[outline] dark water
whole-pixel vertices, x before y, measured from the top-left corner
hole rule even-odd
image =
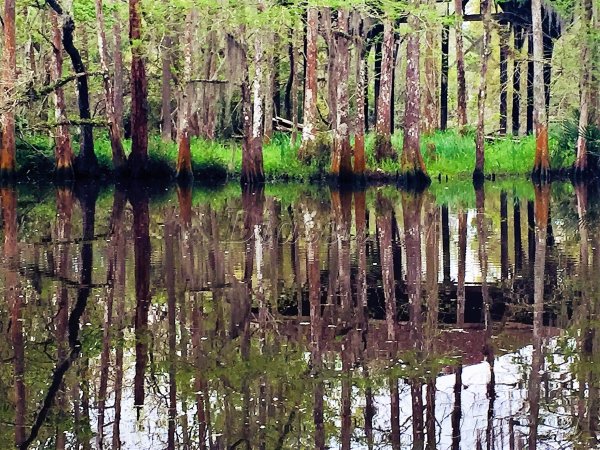
[[[436,184],[419,196],[388,187],[353,192],[289,185],[244,192],[235,184],[214,190],[133,186],[126,190],[93,186],[1,189],[3,249],[1,279],[4,295],[0,301],[0,448],[167,449],[273,449],[330,448],[497,449],[598,448],[600,404],[599,323],[600,225],[597,192],[561,183],[539,189],[527,183],[502,182],[475,193],[470,183]]]

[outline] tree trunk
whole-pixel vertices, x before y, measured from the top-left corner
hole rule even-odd
[[[438,86],[436,72],[436,68],[434,51],[437,43],[435,30],[436,28],[432,22],[426,23],[424,60],[425,80],[425,85],[424,94],[422,99],[423,109],[423,126],[422,133],[425,135],[430,135],[435,131],[438,126]],[[435,10],[435,1],[431,0],[427,0],[428,6]]]
[[[122,48],[121,27],[121,17],[119,16],[118,9],[115,7],[114,16],[114,21],[112,30],[114,37],[113,59],[114,63],[113,89],[115,116],[116,120],[119,125],[122,135],[123,133],[124,96],[124,85],[123,76],[124,68]]]
[[[78,176],[89,177],[97,176],[99,170],[97,158],[94,151],[93,128],[91,124],[81,124],[80,150],[79,154],[75,159],[75,171]],[[86,73],[86,68],[80,53],[74,45],[74,38],[75,24],[72,17],[63,14],[63,45],[72,62],[75,73],[79,74]],[[77,92],[80,120],[87,121],[91,120],[91,114],[89,98],[88,76],[86,75],[77,78]],[[62,15],[62,10],[56,12]]]
[[[139,178],[146,175],[146,169],[148,158],[148,88],[146,71],[143,50],[141,46],[142,32],[141,4],[140,0],[129,0],[129,9],[130,41],[132,48],[131,83],[131,123],[132,145],[131,153],[128,160],[128,168],[133,178]]]
[[[202,88],[202,119],[200,124],[200,135],[207,139],[215,139],[216,107],[217,100],[215,93],[215,85],[211,83],[203,83]],[[211,81],[215,75],[217,58],[215,57],[216,51],[216,30],[210,30],[207,39],[207,46],[204,71],[204,78]],[[196,53],[193,48],[191,53]]]
[[[180,180],[189,182],[193,177],[191,161],[190,134],[190,127],[192,84],[191,85],[192,64],[193,28],[195,11],[193,10],[188,13],[186,20],[185,27],[183,50],[183,80],[180,97],[178,117],[178,128],[177,132],[178,150],[178,155],[176,169],[176,177]]]
[[[590,122],[590,114],[592,70],[591,64],[592,56],[592,46],[590,41],[592,17],[592,0],[582,0],[580,20],[583,34],[581,42],[580,71],[580,111],[578,128],[579,134],[577,141],[577,153],[574,170],[574,174],[576,178],[584,178],[588,170],[588,162],[586,133]]]
[[[481,5],[481,12],[483,16],[483,38],[480,75],[480,84],[478,94],[478,117],[476,139],[476,155],[475,168],[473,174],[473,181],[480,184],[484,178],[485,150],[485,103],[487,92],[487,69],[489,58],[491,51],[490,47],[491,41],[491,5],[490,0],[482,0]]]
[[[448,80],[449,46],[449,40],[450,30],[448,24],[444,24],[442,28],[441,59],[440,93],[440,130],[444,131],[447,129],[448,115],[448,86],[449,78]]]
[[[67,180],[73,178],[73,151],[71,145],[69,130],[67,123],[66,106],[63,89],[58,87],[54,92],[55,114],[55,119],[58,124],[55,133],[55,175],[58,180]],[[53,82],[57,82],[61,78],[62,74],[63,59],[62,54],[62,32],[58,22],[58,16],[54,11],[50,11],[50,19],[53,35],[52,40],[53,46],[51,70],[51,75]]]
[[[526,106],[526,131],[527,135],[533,133],[534,123],[533,125],[534,105],[534,66],[533,43],[532,31],[530,27],[527,31],[528,51],[527,69],[526,92],[527,97]]]
[[[522,63],[519,55],[523,47],[524,41],[524,37],[523,28],[518,25],[514,25],[513,52],[514,56],[513,61],[513,81],[512,118],[512,134],[515,136],[519,135],[520,129],[520,113],[521,91],[521,77]]]
[[[310,7],[307,12],[306,43],[306,69],[305,82],[304,105],[304,113],[302,135],[302,141],[299,153],[300,159],[304,159],[315,152],[314,148],[316,136],[317,116],[317,97],[318,93],[317,76],[317,63],[318,51],[317,47],[318,33],[318,11],[315,7]]]
[[[254,74],[252,98],[253,103],[252,126],[252,156],[256,168],[261,167],[256,171],[263,174],[262,161],[263,129],[264,109],[263,104],[265,96],[264,88],[265,86],[265,75],[264,70],[265,66],[264,55],[264,47],[263,38],[260,32],[256,36],[254,42]],[[264,173],[262,179],[256,181],[264,181]]]
[[[161,134],[163,141],[168,142],[172,140],[172,136],[173,128],[171,114],[171,103],[172,91],[171,84],[172,78],[171,67],[172,59],[171,61],[172,42],[171,35],[167,32],[164,37],[161,47],[161,105],[162,127]]]
[[[268,33],[268,47],[267,45],[268,52],[265,77],[264,79],[265,83],[264,92],[264,125],[263,134],[265,142],[269,142],[273,136],[273,119],[274,115],[273,98],[273,86],[274,70],[273,66],[274,60],[274,51],[273,47],[274,43],[274,33]]]
[[[454,0],[456,19],[455,27],[456,53],[457,77],[457,121],[458,129],[461,134],[465,133],[465,128],[467,124],[466,81],[463,42],[463,34],[462,30],[463,22],[463,0]]]
[[[404,120],[404,133],[403,150],[401,158],[401,175],[405,180],[407,184],[427,184],[429,180],[420,150],[420,70],[419,66],[420,54],[419,21],[416,16],[410,15],[408,19],[410,28],[407,46],[406,91],[406,102]],[[413,0],[412,4],[418,8],[420,0]]]
[[[257,121],[259,125],[255,127],[257,123],[254,119],[255,112],[253,107],[250,80],[250,68],[248,62],[248,56],[245,46],[240,45],[242,50],[243,77],[241,87],[242,102],[243,132],[244,136],[242,148],[242,159],[241,184],[252,184],[264,182],[264,175],[262,159],[262,140],[254,137],[256,127],[260,138],[262,129],[262,120]],[[254,93],[255,95],[257,88],[260,95],[260,83],[255,82]],[[260,105],[257,105],[259,114],[261,114]],[[260,43],[255,43],[260,51]],[[257,65],[257,71],[260,72],[260,65]],[[254,59],[259,62],[259,57]],[[258,140],[258,146],[254,143]],[[260,37],[255,37],[259,41]],[[259,84],[258,88],[255,84]]]
[[[14,93],[16,78],[16,13],[15,0],[5,0],[4,5],[4,38],[2,78],[2,89],[3,101],[9,104],[11,97]],[[16,167],[15,116],[14,109],[10,106],[2,116],[2,144],[0,150],[0,178],[10,178],[15,175]]]
[[[387,158],[395,158],[395,153],[391,143],[391,113],[393,100],[392,95],[393,72],[394,68],[394,30],[392,21],[389,19],[384,19],[383,43],[382,47],[381,70],[379,92],[376,105],[377,110],[376,123],[375,158],[379,162]]]
[[[360,35],[355,45],[356,69],[356,112],[354,142],[354,174],[360,182],[363,178],[366,167],[365,156],[365,104],[366,106],[365,96],[367,65],[367,56],[365,53],[363,32],[362,30],[364,25],[361,18]]]
[[[531,6],[532,10],[534,77],[533,83],[534,89],[534,128],[536,140],[536,144],[535,159],[532,177],[536,180],[543,182],[549,180],[550,173],[547,120],[545,100],[544,65],[543,32],[542,25],[542,0],[532,0]]]
[[[113,166],[116,175],[121,175],[126,165],[126,158],[121,139],[121,132],[120,123],[116,115],[114,101],[113,86],[110,79],[108,63],[109,58],[105,32],[103,9],[102,0],[95,0],[95,4],[97,23],[98,42],[100,63],[103,74],[103,82],[105,94],[105,104],[109,136],[111,143]]]
[[[336,46],[337,38],[334,34],[332,28],[333,21],[331,8],[323,8],[321,11],[322,24],[324,39],[327,45],[328,51],[327,79],[328,109],[328,119],[332,128],[335,128],[337,122],[336,117],[336,113],[338,109],[336,104],[337,98],[337,91],[335,87],[338,81],[339,74],[336,71]]]
[[[507,112],[508,84],[508,61],[509,49],[508,42],[510,35],[510,31],[507,23],[501,23],[499,32],[500,42],[500,60],[499,64],[500,74],[500,94],[499,103],[500,101],[499,110],[500,114],[499,133],[502,135],[506,135],[507,129]]]
[[[338,12],[338,28],[334,40],[334,68],[335,77],[330,79],[330,83],[335,84],[336,99],[335,104],[336,111],[334,115],[335,119],[334,134],[334,138],[331,168],[331,176],[341,182],[346,182],[352,179],[352,172],[351,151],[349,135],[349,110],[348,87],[347,83],[349,70],[349,42],[347,37],[348,31],[348,11],[341,8]]]

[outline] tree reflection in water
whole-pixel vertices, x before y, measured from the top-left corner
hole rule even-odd
[[[7,185],[1,189],[3,246],[0,360],[0,447],[41,448],[293,449],[298,448],[592,448],[598,445],[599,395],[597,312],[600,250],[597,192],[593,186],[538,186],[516,183],[473,190],[469,185],[438,185],[423,193],[401,192],[390,186],[353,191],[302,186],[243,188],[231,184],[215,191],[182,184],[165,193],[148,186],[135,185],[101,188],[91,185],[50,187],[32,191]],[[527,204],[527,223],[521,223],[521,205]]]

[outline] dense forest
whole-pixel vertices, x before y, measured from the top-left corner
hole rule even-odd
[[[344,182],[392,176],[410,183],[428,182],[429,177],[471,172],[475,182],[497,174],[528,173],[543,182],[555,171],[586,178],[596,170],[600,121],[598,83],[599,14],[597,0],[441,2],[430,0],[387,1],[354,0],[346,2],[204,1],[152,2],[108,0],[41,1],[5,0],[2,15],[2,142],[0,158],[1,177],[9,179],[18,174],[51,173],[59,180],[108,174],[138,178],[176,175],[180,179],[238,176],[243,183],[259,183],[272,178],[327,178]]]

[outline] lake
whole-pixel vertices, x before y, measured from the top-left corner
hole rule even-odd
[[[32,186],[1,187],[2,249],[0,316],[0,447],[43,449],[284,449],[317,448],[366,449],[586,449],[598,447],[600,412],[600,206],[596,188],[560,183],[544,186],[511,180],[488,183],[477,193],[470,182],[437,182],[418,195],[385,185],[350,191],[315,186],[289,184],[242,190],[238,184],[207,187],[81,184],[74,187]]]

